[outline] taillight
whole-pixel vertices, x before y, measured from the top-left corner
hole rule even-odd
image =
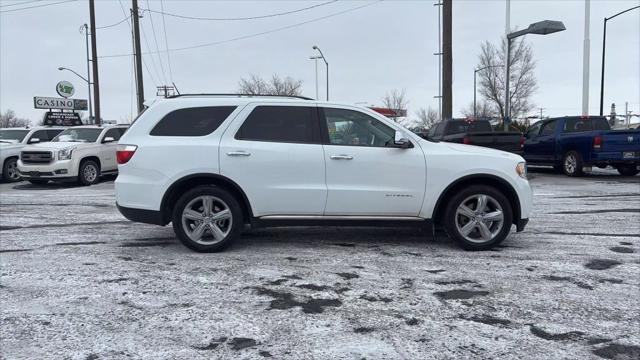
[[[593,149],[596,150],[600,150],[602,146],[602,137],[598,135],[593,138]]]
[[[463,139],[463,144],[470,144],[470,140],[468,136],[464,136]]]
[[[137,146],[133,145],[128,145],[120,144],[117,146],[116,155],[116,159],[118,164],[126,164],[133,156],[137,148]]]
[[[524,147],[525,142],[525,138],[522,136],[521,135],[520,142],[520,149],[523,149]]]

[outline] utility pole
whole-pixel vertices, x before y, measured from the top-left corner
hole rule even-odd
[[[144,106],[144,91],[142,69],[141,46],[140,40],[139,19],[138,3],[137,0],[132,0],[132,12],[131,14],[133,21],[134,51],[136,79],[137,106],[138,114],[142,113]]]
[[[540,120],[544,119],[543,118],[543,112],[544,108],[541,107],[539,108],[540,112]]]
[[[319,59],[323,58],[319,56],[311,56],[310,59],[315,61],[315,87],[316,95],[315,99],[318,100],[319,98],[319,94],[318,75],[318,59]]]
[[[583,64],[582,93],[582,115],[585,116],[589,115],[589,80],[590,58],[590,0],[585,0],[584,25],[583,55]]]
[[[443,119],[447,120],[452,118],[452,0],[443,0],[443,78]]]
[[[92,62],[94,90],[94,115],[95,117],[94,124],[99,125],[101,124],[100,104],[99,89],[98,59],[97,53],[96,34],[95,9],[95,0],[89,0],[90,20],[90,33],[92,45]]]

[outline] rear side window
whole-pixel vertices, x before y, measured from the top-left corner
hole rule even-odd
[[[315,139],[314,132],[317,127],[315,119],[317,111],[315,107],[269,106],[257,106],[249,115],[234,137],[239,140],[247,140],[277,142],[300,143],[319,143]]]
[[[491,126],[489,121],[482,121],[460,120],[452,120],[447,122],[445,134],[449,135],[463,133],[491,132],[492,130]]]
[[[151,130],[150,135],[155,136],[204,136],[210,134],[215,131],[236,108],[236,106],[217,106],[215,107],[206,107],[186,108],[173,111],[169,113],[156,124],[156,126]]]
[[[582,132],[591,130],[591,121],[586,118],[569,118],[571,119],[566,119],[564,125],[563,132],[567,133],[576,132]]]

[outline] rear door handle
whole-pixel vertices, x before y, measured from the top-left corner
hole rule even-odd
[[[233,151],[225,153],[229,156],[250,156],[251,154],[251,153],[244,151]]]
[[[354,157],[349,155],[343,154],[339,154],[341,155],[331,155],[330,158],[334,160],[352,160],[353,158]]]

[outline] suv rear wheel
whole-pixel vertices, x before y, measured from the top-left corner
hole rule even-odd
[[[507,198],[498,190],[492,187],[483,185],[473,185],[458,192],[451,198],[444,214],[443,224],[448,234],[466,250],[487,250],[503,241],[510,232],[513,217],[511,206]]]
[[[174,230],[180,241],[190,249],[200,252],[214,252],[221,251],[240,235],[243,225],[242,211],[238,202],[233,195],[223,189],[213,186],[199,186],[187,192],[179,198],[174,209],[172,219]]]
[[[12,158],[6,159],[3,165],[2,171],[2,175],[3,179],[7,182],[16,182],[21,180],[21,178],[17,168],[17,158]]]

